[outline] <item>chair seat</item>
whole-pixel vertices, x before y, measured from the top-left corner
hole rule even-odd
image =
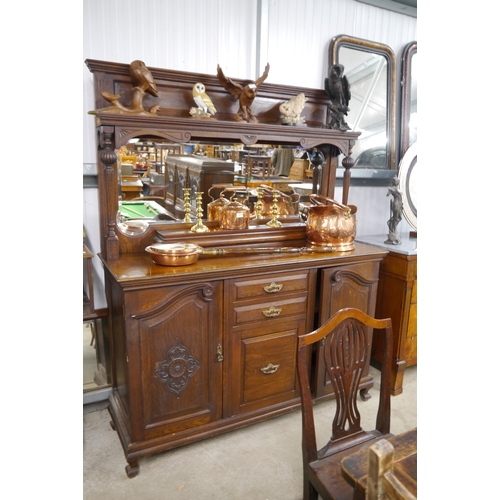
[[[362,449],[367,449],[376,442],[382,439],[387,439],[394,435],[389,433],[384,435],[379,435],[360,444],[352,447],[330,456],[318,460],[309,464],[312,473],[309,478],[322,498],[332,498],[336,500],[353,500],[354,496],[354,486],[349,483],[343,476],[341,472],[341,463],[343,459]]]

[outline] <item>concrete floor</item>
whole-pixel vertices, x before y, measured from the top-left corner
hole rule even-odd
[[[129,480],[125,472],[126,460],[117,434],[110,426],[109,412],[105,409],[83,414],[83,499],[88,500],[138,500],[204,500],[208,499],[229,500],[302,500],[301,415],[298,411],[238,430],[196,443],[141,459],[139,475]],[[391,432],[397,434],[417,427],[417,366],[406,369],[404,380],[404,391],[401,395],[391,397],[392,414]],[[327,401],[315,406],[315,417],[324,424],[321,432],[317,426],[318,442],[325,444],[330,435],[330,427],[335,401]],[[370,392],[372,397],[368,402],[359,401],[363,429],[374,429],[375,414],[379,391],[377,382]],[[373,369],[374,377],[380,373]]]

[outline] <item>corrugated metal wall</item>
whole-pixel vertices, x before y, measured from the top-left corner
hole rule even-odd
[[[406,43],[416,40],[417,19],[350,0],[84,0],[84,28],[83,59],[90,58],[126,63],[139,58],[149,66],[212,74],[216,72],[217,64],[221,65],[227,75],[234,78],[255,78],[261,74],[266,63],[271,67],[268,82],[315,88],[322,88],[328,65],[328,50],[330,39],[339,34],[346,34],[387,44],[399,55]],[[93,95],[92,76],[84,64],[84,162],[96,163],[93,120],[85,111],[93,109]]]

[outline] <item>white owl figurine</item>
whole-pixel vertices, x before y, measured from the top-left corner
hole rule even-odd
[[[205,84],[198,82],[193,86],[192,90],[193,98],[198,108],[192,107],[189,113],[194,116],[209,117],[216,114],[216,109],[212,102],[210,98],[205,91]]]
[[[280,112],[285,116],[283,123],[289,124],[293,124],[304,123],[305,117],[301,116],[301,113],[304,108],[305,103],[308,99],[305,97],[304,93],[301,93],[296,96],[292,98],[287,102],[282,103],[279,107]]]

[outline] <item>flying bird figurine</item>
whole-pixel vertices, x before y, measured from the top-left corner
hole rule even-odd
[[[193,116],[209,117],[217,112],[215,107],[211,99],[206,93],[206,89],[204,83],[197,82],[192,89],[193,98],[198,108],[192,107],[189,113]]]
[[[158,98],[158,91],[153,77],[150,71],[146,66],[144,62],[139,60],[134,60],[130,65],[129,69],[131,78],[134,85],[138,87],[144,91],[144,92],[148,92]]]
[[[328,78],[325,78],[325,91],[331,102],[329,108],[332,113],[330,124],[325,127],[327,128],[345,130],[351,130],[344,118],[349,111],[349,102],[351,97],[350,86],[348,79],[344,74],[344,66],[340,64],[334,64],[330,69]]]
[[[219,64],[217,67],[217,76],[222,86],[232,95],[239,100],[239,109],[237,113],[233,118],[237,121],[245,121],[249,123],[254,123],[258,122],[251,108],[260,86],[266,79],[268,75],[270,67],[269,63],[265,67],[264,74],[254,82],[244,85],[238,83],[225,76]]]

